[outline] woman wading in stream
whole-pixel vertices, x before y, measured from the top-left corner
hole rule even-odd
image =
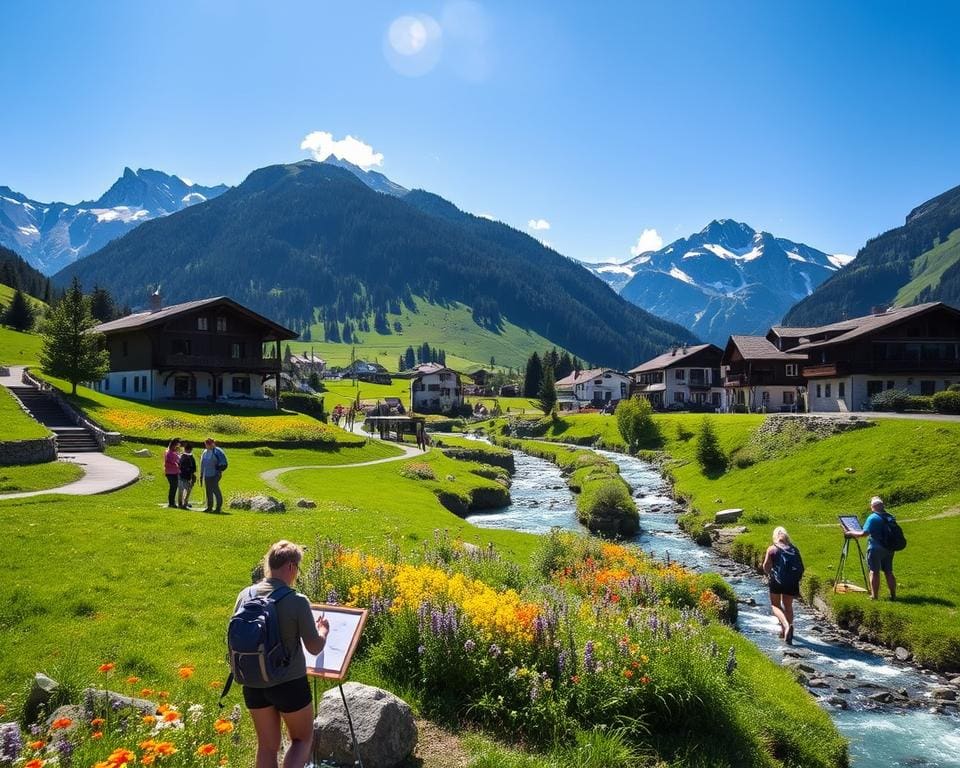
[[[799,587],[804,568],[799,551],[792,543],[786,529],[781,526],[774,529],[772,538],[774,543],[767,549],[762,568],[768,579],[772,612],[780,624],[780,635],[788,645],[792,644],[794,633],[794,622],[793,600],[799,597]]]

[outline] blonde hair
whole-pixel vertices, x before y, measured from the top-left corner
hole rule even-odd
[[[286,540],[281,540],[272,545],[266,554],[264,560],[264,571],[267,577],[271,577],[275,571],[279,570],[289,563],[293,562],[299,566],[303,556],[303,549],[298,545]]]
[[[779,526],[774,529],[772,536],[772,540],[775,545],[783,544],[787,546],[792,546],[792,542],[786,528]]]

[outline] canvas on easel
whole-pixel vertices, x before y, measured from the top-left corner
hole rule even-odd
[[[311,605],[314,621],[323,616],[329,623],[329,632],[323,649],[319,655],[312,654],[304,648],[307,675],[341,682],[345,678],[369,612],[365,609],[315,603]]]

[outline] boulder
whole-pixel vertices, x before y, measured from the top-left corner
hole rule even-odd
[[[41,709],[45,711],[60,685],[56,681],[41,673],[36,673],[33,680],[24,705],[24,720],[29,723],[36,722]]]
[[[837,686],[836,691],[837,693],[842,694],[849,694],[851,691],[851,689],[845,686],[840,685],[842,686]]]
[[[150,457],[154,454],[147,448],[142,448],[133,451],[132,454],[138,457]]]
[[[317,507],[317,504],[314,500],[302,498],[297,501],[296,506],[299,508],[313,509]]]
[[[935,699],[941,701],[957,701],[957,692],[952,688],[944,686],[933,687],[931,691],[931,696]]]
[[[77,705],[68,704],[59,707],[48,716],[45,722],[46,728],[50,729],[56,720],[66,719],[71,721],[70,725],[64,728],[58,728],[57,732],[62,735],[66,735],[73,732],[80,724],[85,723],[87,719],[82,707]]]
[[[878,691],[880,692],[872,693],[866,697],[874,702],[886,704],[893,702],[893,695],[888,691]]]
[[[353,682],[343,684],[343,691],[349,706],[361,760],[366,768],[392,768],[399,765],[413,752],[417,742],[417,729],[411,709],[404,701],[385,690]],[[314,751],[317,758],[341,765],[354,765],[355,757],[348,721],[339,689],[333,688],[325,693],[319,702],[317,715],[314,722]]]
[[[848,708],[848,703],[843,697],[839,696],[832,696],[826,700],[830,704],[845,710]]]
[[[809,674],[813,674],[816,672],[815,668],[810,665],[794,659],[787,658],[783,660],[782,665],[795,670]]]
[[[250,506],[251,510],[260,512],[273,513],[284,512],[286,508],[283,502],[271,496],[262,495],[258,495],[250,498]]]
[[[131,697],[112,691],[90,687],[83,690],[82,695],[83,706],[86,714],[91,717],[103,714],[108,708],[115,711],[128,708],[137,710],[145,715],[155,714],[158,704],[146,699]]]
[[[808,687],[813,688],[829,688],[829,683],[825,680],[821,678],[812,678],[807,682]]]
[[[907,648],[897,646],[894,653],[896,659],[902,662],[909,662],[913,657],[913,655]]]
[[[732,508],[719,511],[715,513],[714,522],[720,524],[737,522],[742,515],[744,510],[741,508]]]

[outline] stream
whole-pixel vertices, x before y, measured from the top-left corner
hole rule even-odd
[[[621,454],[597,451],[617,463],[622,476],[631,487],[640,513],[641,533],[631,541],[657,558],[674,560],[694,570],[720,572],[735,589],[739,603],[738,630],[775,662],[797,665],[807,679],[808,690],[830,714],[838,728],[849,741],[851,765],[875,768],[887,766],[960,766],[960,716],[952,703],[935,701],[931,691],[946,684],[944,678],[909,666],[896,664],[878,654],[860,650],[845,642],[832,626],[798,601],[795,605],[796,633],[793,646],[787,646],[777,636],[778,624],[770,612],[766,583],[753,570],[721,557],[711,549],[698,546],[677,527],[677,509],[667,483],[652,464]],[[576,519],[574,498],[558,468],[550,462],[515,451],[516,470],[511,487],[512,504],[502,509],[473,515],[467,518],[475,526],[544,533],[556,526],[586,532]]]

